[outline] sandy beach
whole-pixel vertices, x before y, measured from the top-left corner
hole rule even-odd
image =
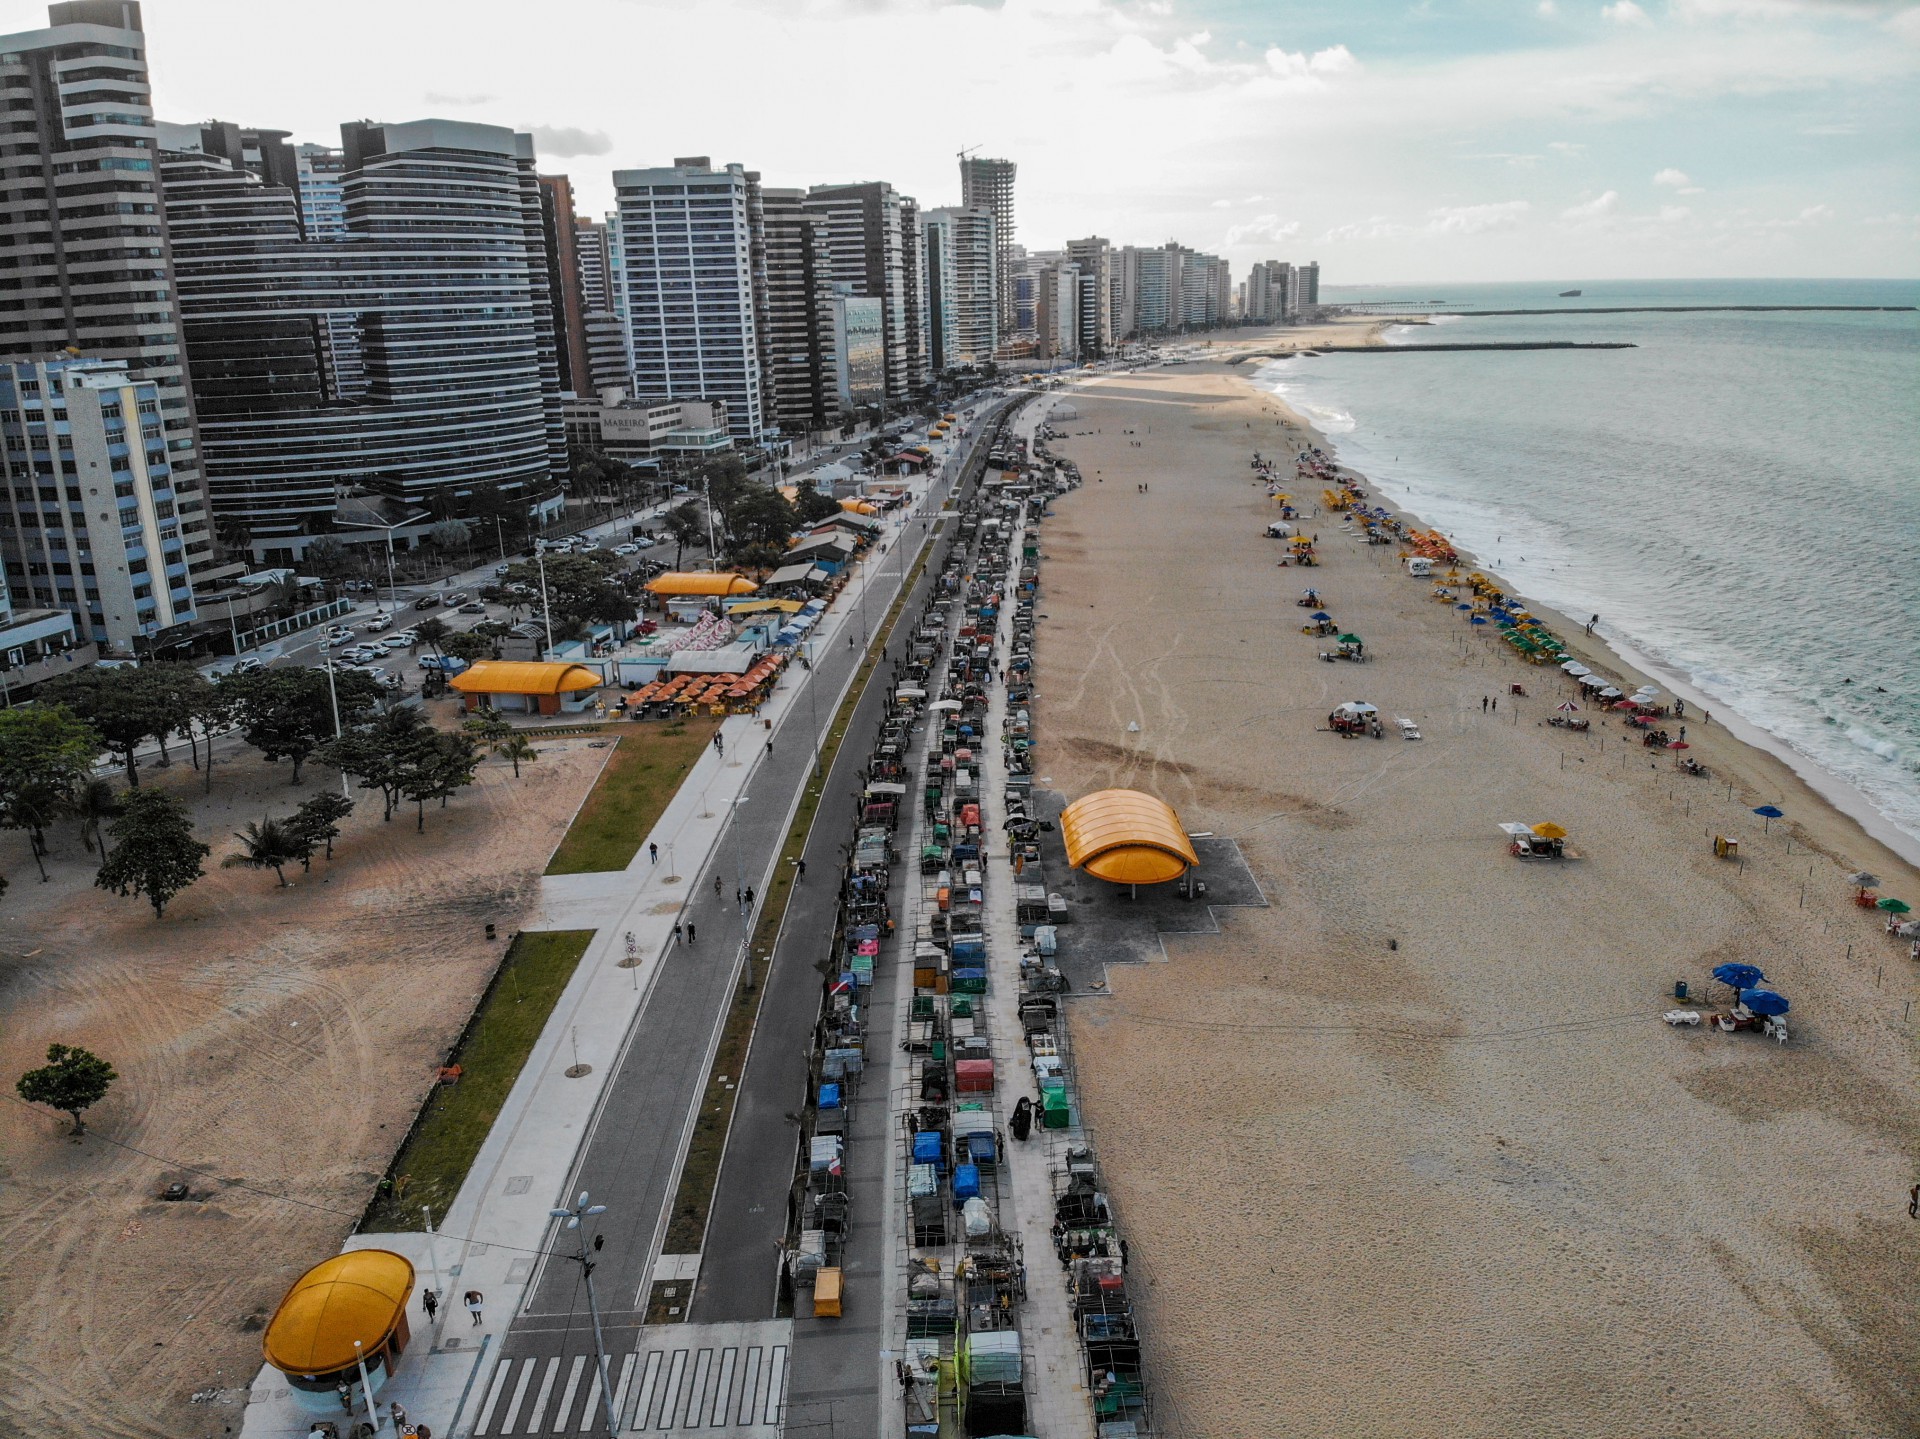
[[[1843,879],[1861,866],[1920,903],[1920,877],[1768,755],[1690,717],[1689,741],[1714,778],[1692,779],[1600,714],[1586,737],[1545,725],[1572,683],[1463,624],[1383,548],[1345,538],[1335,515],[1312,517],[1323,565],[1282,570],[1252,452],[1291,457],[1308,430],[1232,365],[1197,364],[1103,379],[1075,392],[1057,449],[1087,478],[1047,522],[1038,650],[1040,772],[1068,798],[1115,783],[1161,794],[1188,826],[1235,837],[1271,907],[1220,911],[1221,934],[1170,938],[1166,963],[1113,970],[1110,993],[1072,1006],[1083,1103],[1149,1291],[1154,1378],[1191,1435],[1883,1435],[1920,1433],[1920,1322],[1905,1291],[1920,1255],[1920,1226],[1905,1212],[1920,1121],[1916,1107],[1914,967]],[[1708,972],[1730,958],[1758,964],[1793,1001],[1791,1043],[1663,1025],[1678,978],[1710,1007],[1731,997]],[[1292,601],[1307,583],[1375,658],[1365,665],[1322,663]],[[1584,858],[1560,866],[1509,858],[1497,821],[1561,822]],[[1327,711],[1345,698],[1371,701],[1389,718],[1389,738],[1346,740],[1323,731]],[[1554,627],[1610,675],[1641,678],[1567,622]],[[1739,838],[1744,864],[1714,858],[1713,833]],[[1751,808],[1772,801],[1794,818],[1768,832]],[[1392,732],[1399,714],[1420,724],[1419,743]]]

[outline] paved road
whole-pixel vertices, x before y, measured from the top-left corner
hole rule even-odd
[[[605,1245],[596,1253],[594,1278],[610,1347],[631,1351],[645,1308],[691,1112],[705,1078],[748,926],[733,899],[743,882],[761,891],[784,836],[794,799],[811,777],[814,757],[809,706],[795,705],[774,737],[774,748],[738,757],[754,768],[731,825],[693,881],[687,917],[697,929],[697,942],[669,950],[582,1145],[567,1192],[587,1191],[610,1208],[589,1233]],[[825,882],[804,886],[774,966],[776,992],[767,997],[763,1022],[784,1023],[792,1005],[804,1043],[818,1008],[818,980],[808,969],[833,921],[830,907],[821,921],[814,905],[832,900],[830,876],[837,872],[845,811],[854,791],[849,780],[873,747],[880,711],[877,685],[858,710],[830,779],[826,851],[809,850],[809,869]],[[503,1342],[502,1360],[572,1356],[593,1350],[589,1316],[578,1263],[549,1258],[535,1275],[526,1306]],[[728,1152],[749,1155],[775,1207],[758,1221],[767,1235],[785,1234],[785,1186],[794,1159],[794,1130],[769,1151],[736,1143]],[[837,698],[863,654],[836,634],[816,649],[809,684],[817,686],[819,725],[830,725]],[[744,1265],[742,1287],[754,1297],[741,1317],[762,1320],[772,1317],[775,1255],[772,1239],[758,1239],[763,1258]],[[740,1106],[761,1120],[798,1104],[805,1073],[802,1055],[799,1082],[752,1078]],[[874,623],[885,613],[922,530],[913,522],[875,569],[891,579],[865,602]],[[724,1242],[715,1237],[707,1252],[719,1253]],[[811,927],[812,945],[800,943]]]

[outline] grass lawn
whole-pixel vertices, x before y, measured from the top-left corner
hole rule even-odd
[[[454,1059],[464,1072],[456,1084],[437,1087],[430,1095],[360,1227],[373,1232],[417,1231],[423,1227],[422,1205],[431,1206],[436,1224],[445,1216],[533,1047],[595,931],[523,932],[515,938]]]
[[[632,723],[602,732],[618,739],[616,748],[545,872],[551,875],[623,870],[633,860],[645,838],[711,739],[719,720],[709,716],[670,724]]]

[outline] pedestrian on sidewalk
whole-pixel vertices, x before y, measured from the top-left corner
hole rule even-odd
[[[673,938],[676,943],[680,942],[684,936],[684,924],[680,922],[676,922],[673,927]]]
[[[430,1287],[423,1287],[421,1298],[422,1307],[430,1324],[436,1319],[438,1305],[437,1292]]]
[[[720,755],[724,756],[724,739],[722,734],[716,730],[712,742],[714,748]]]
[[[686,924],[686,936],[689,946],[693,946],[696,942],[696,924],[689,920]]]
[[[755,892],[753,886],[747,885],[744,892],[746,906],[750,907],[754,904]]]
[[[723,892],[723,884],[721,876],[716,872],[713,882],[713,887],[716,899],[720,898]]]
[[[650,863],[657,864],[659,852],[659,848],[657,842],[649,842],[649,847]]]
[[[472,1324],[477,1327],[483,1323],[483,1314],[484,1296],[480,1290],[468,1290],[464,1296],[464,1305],[472,1317]]]
[[[407,1412],[399,1400],[393,1400],[390,1405],[389,1414],[396,1433],[400,1432],[402,1427],[408,1422]]]
[[[804,859],[798,859],[796,862],[797,871],[796,880],[804,880],[807,866]]]
[[[774,745],[773,739],[770,737],[766,740],[765,747],[765,753],[769,756],[773,753]]]

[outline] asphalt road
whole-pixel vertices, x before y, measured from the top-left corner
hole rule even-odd
[[[761,891],[782,842],[794,798],[811,778],[814,759],[809,708],[797,704],[774,736],[774,749],[739,757],[754,768],[730,826],[692,882],[687,916],[697,927],[698,942],[670,949],[582,1144],[567,1192],[587,1191],[610,1207],[590,1233],[604,1239],[593,1276],[608,1331],[631,1330],[643,1321],[657,1247],[677,1181],[679,1153],[733,985],[737,960],[749,927],[732,900],[743,880]],[[726,1206],[762,1204],[739,1240],[720,1231],[720,1209],[706,1251],[716,1265],[742,1260],[738,1280],[700,1288],[725,1291],[725,1308],[758,1319],[773,1315],[776,1240],[785,1233],[785,1194],[794,1159],[795,1131],[782,1115],[802,1099],[805,1074],[804,1046],[819,1005],[818,977],[811,968],[832,928],[832,891],[859,771],[875,742],[882,705],[880,685],[867,687],[833,769],[819,833],[825,845],[807,850],[809,868],[822,882],[801,886],[779,947],[738,1106],[750,1129],[737,1116],[721,1179]],[[505,1358],[591,1353],[592,1335],[578,1264],[550,1258],[535,1275],[528,1303],[501,1346]],[[864,654],[836,637],[816,650],[807,683],[818,686],[817,716],[822,729],[831,723],[835,699]],[[912,521],[877,567],[884,576],[910,567],[918,533]],[[877,625],[898,583],[868,598],[867,614]],[[796,1051],[798,1080],[777,1062],[781,1050]],[[970,456],[964,475],[977,474],[977,457]]]

